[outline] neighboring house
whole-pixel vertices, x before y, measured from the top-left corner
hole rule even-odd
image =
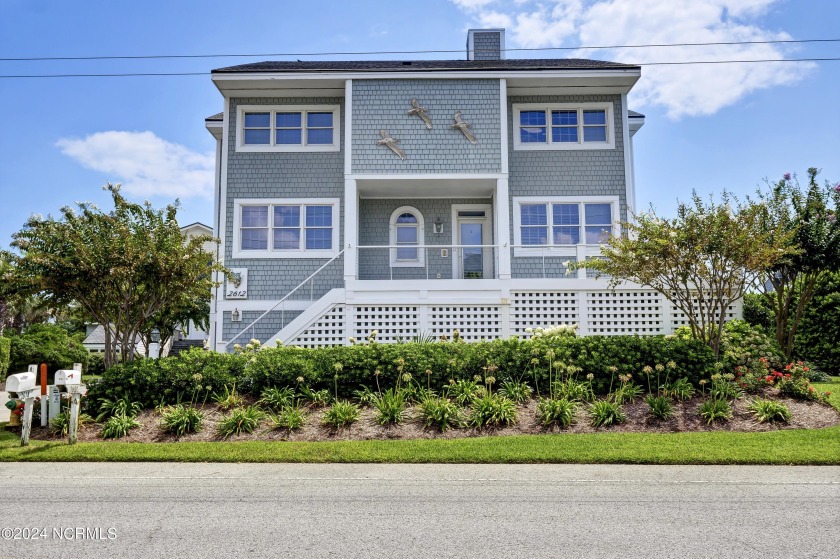
[[[569,273],[568,263],[599,255],[599,243],[637,208],[633,175],[633,136],[644,124],[644,115],[628,110],[627,95],[640,76],[640,66],[581,59],[505,60],[503,30],[470,30],[466,61],[261,62],[213,70],[212,81],[224,97],[224,111],[205,120],[218,145],[214,231],[221,240],[222,263],[238,275],[239,282],[225,282],[217,291],[211,312],[210,346],[223,352],[254,337],[273,346],[275,341],[305,346],[344,344],[351,336],[362,340],[375,330],[379,341],[406,340],[419,335],[450,335],[456,328],[466,340],[529,335],[527,328],[576,323],[581,334],[662,334],[687,321],[670,303],[654,291],[627,284],[610,291],[606,281],[583,269]]]
[[[92,353],[104,353],[106,345],[105,338],[105,329],[103,325],[96,323],[86,324],[86,337],[81,344]],[[144,343],[139,340],[134,349],[135,353],[139,355],[144,355],[146,347]]]

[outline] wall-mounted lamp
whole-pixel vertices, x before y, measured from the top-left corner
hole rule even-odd
[[[433,224],[433,231],[435,234],[439,234],[443,233],[443,223],[440,217],[437,217],[434,223]]]
[[[233,323],[237,323],[241,322],[241,316],[240,312],[237,307],[232,311],[231,316],[231,322]]]

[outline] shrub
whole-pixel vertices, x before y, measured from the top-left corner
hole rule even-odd
[[[359,406],[350,402],[339,400],[334,403],[325,413],[322,420],[322,424],[337,428],[348,427],[358,420],[360,412]]]
[[[589,412],[591,419],[591,423],[593,427],[606,427],[623,423],[627,419],[619,402],[607,400],[599,400],[590,405]]]
[[[771,400],[763,399],[755,399],[749,406],[749,409],[753,414],[757,421],[761,423],[768,422],[778,422],[789,423],[791,418],[791,414],[788,407],[782,403]]]
[[[475,399],[472,403],[469,421],[474,427],[481,428],[488,427],[507,426],[515,423],[517,419],[517,412],[515,403],[509,399],[498,394],[493,394],[487,393],[482,396]]]
[[[676,399],[685,401],[686,400],[690,400],[694,395],[696,391],[692,384],[688,380],[687,378],[680,378],[669,385],[666,390],[667,394]]]
[[[840,272],[836,272],[824,275],[817,283],[813,296],[806,308],[799,326],[796,337],[794,352],[801,359],[813,362],[818,369],[833,375],[840,375],[840,346],[837,342],[840,338]],[[813,377],[811,381],[818,382]]]
[[[732,415],[731,407],[728,401],[722,398],[710,398],[702,403],[699,409],[699,415],[705,420],[707,424],[717,421],[723,422],[731,419]]]
[[[10,354],[11,342],[9,338],[4,337],[0,336],[0,377],[5,376],[9,369],[10,361]]]
[[[277,386],[291,386],[304,383],[309,384],[319,379],[315,372],[315,362],[312,357],[313,350],[303,350],[285,347],[264,349],[254,354],[250,355],[246,373],[242,385],[242,389],[256,395],[261,394],[264,389]]]
[[[461,425],[462,421],[462,414],[460,409],[455,403],[448,399],[439,397],[433,397],[422,400],[418,406],[419,416],[423,423],[427,427],[436,427],[443,433],[450,427],[457,427]]]
[[[299,407],[288,406],[282,409],[276,414],[269,416],[270,420],[275,428],[286,429],[290,431],[299,429],[304,425],[306,418],[305,412]]]
[[[289,387],[278,388],[274,387],[263,389],[260,399],[257,404],[271,411],[278,411],[294,404],[294,389]]]
[[[105,372],[104,359],[104,353],[90,353],[87,367],[84,371],[84,375],[92,375],[101,376]]]
[[[573,379],[565,379],[567,380],[555,383],[553,394],[555,400],[560,400],[565,399],[571,401],[589,402],[595,399],[590,383],[585,381],[577,381]]]
[[[235,409],[218,423],[217,428],[218,435],[224,438],[243,433],[251,433],[259,426],[260,422],[265,416],[264,412],[255,406],[248,406]]]
[[[132,417],[136,416],[142,408],[138,402],[132,402],[127,397],[123,397],[112,400],[105,398],[99,400],[99,414],[96,418],[97,423],[103,421],[105,418],[120,415]]]
[[[576,403],[565,398],[556,399],[544,398],[539,400],[537,405],[536,416],[542,425],[547,426],[555,424],[563,428],[569,427],[573,422],[577,407]]]
[[[664,420],[670,419],[673,415],[673,408],[670,400],[666,396],[649,394],[646,398],[646,402],[649,408],[650,413],[655,419]]]
[[[768,359],[771,367],[780,368],[784,363],[784,355],[774,336],[770,335],[766,330],[759,326],[753,326],[743,320],[730,320],[725,324],[721,342],[721,360],[727,369],[731,369],[739,365],[745,365],[760,358]]]
[[[237,394],[235,383],[232,387],[225,386],[222,391],[213,395],[213,400],[221,410],[226,411],[235,408],[240,407],[244,401],[241,395]]]
[[[405,396],[403,391],[395,388],[387,390],[375,398],[373,405],[377,411],[375,417],[376,422],[381,425],[392,425],[401,423],[404,417],[406,405]]]
[[[87,367],[90,353],[80,342],[70,336],[65,329],[54,324],[35,324],[28,327],[24,333],[10,336],[10,365],[9,370],[14,373],[27,370],[28,364],[35,364],[46,363],[50,374],[60,369],[71,369],[74,363],[82,363],[84,371]]]
[[[114,415],[107,420],[103,425],[101,432],[102,438],[121,438],[127,435],[131,429],[140,427],[140,424],[134,417],[126,415]]]
[[[820,401],[826,399],[825,394],[816,390],[805,377],[792,377],[782,377],[777,384],[780,393],[797,399],[808,400],[816,400]]]
[[[533,390],[527,383],[519,381],[508,380],[503,381],[498,391],[499,394],[508,398],[516,403],[525,403],[529,401],[533,392]]]
[[[162,412],[162,423],[165,431],[178,437],[188,433],[193,433],[200,430],[203,422],[204,416],[202,411],[192,406],[188,406],[181,404],[166,407]]]

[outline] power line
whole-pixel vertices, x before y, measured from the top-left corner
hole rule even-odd
[[[66,61],[123,60],[154,59],[192,59],[238,57],[279,57],[324,56],[373,55],[431,54],[454,53],[463,53],[463,49],[456,50],[424,50],[402,51],[357,51],[335,52],[301,53],[259,53],[247,54],[237,53],[215,54],[174,54],[152,55],[114,55],[63,57],[40,57],[0,58],[0,62]],[[833,43],[840,42],[840,38],[829,38],[827,39],[803,39],[747,41],[706,42],[696,43],[675,43],[620,45],[583,46],[571,47],[549,47],[515,48],[501,49],[506,52],[529,51],[559,51],[582,50],[652,48],[675,47],[714,46],[778,44]],[[480,48],[475,52],[482,52]]]
[[[87,74],[47,74],[25,75],[0,75],[0,79],[50,78],[79,78],[102,77],[144,77],[167,76],[209,76],[211,72],[175,72],[167,73],[162,72],[158,73],[109,73]],[[687,65],[722,64],[747,63],[803,62],[840,61],[840,57],[829,57],[825,58],[770,59],[748,60],[730,60],[696,61],[655,62],[639,63],[627,63],[628,65],[645,66]],[[435,71],[458,70],[465,70],[462,68],[435,68]]]

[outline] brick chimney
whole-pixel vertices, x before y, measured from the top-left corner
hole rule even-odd
[[[505,33],[505,29],[468,29],[467,46],[467,60],[498,60],[505,59],[505,41],[504,37]]]

